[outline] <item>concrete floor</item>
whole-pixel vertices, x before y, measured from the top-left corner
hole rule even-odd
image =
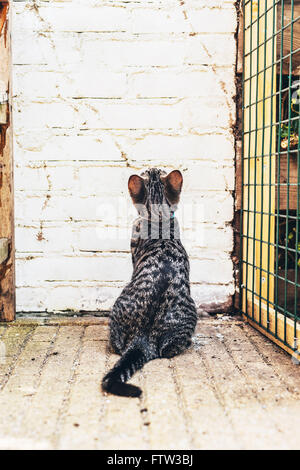
[[[109,353],[107,340],[108,326],[106,318],[23,319],[9,325],[0,324],[0,449],[258,449],[300,449],[299,423],[300,419],[300,369],[288,355],[242,321],[224,316],[217,319],[204,319],[199,322],[192,349],[173,360],[157,360],[147,364],[141,373],[136,374],[132,382],[140,385],[144,392],[141,400],[106,396],[99,390],[100,378],[118,357]]]

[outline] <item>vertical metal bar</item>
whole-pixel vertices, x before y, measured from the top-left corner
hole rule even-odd
[[[246,284],[245,288],[246,304],[245,313],[248,314],[248,284],[249,262],[249,242],[250,214],[250,194],[251,196],[250,187],[250,163],[251,149],[252,127],[252,121],[251,117],[252,107],[251,101],[252,93],[252,78],[250,78],[249,83],[249,104],[248,102],[249,110],[249,114],[248,137],[248,151],[247,186],[247,220],[246,243],[246,266],[245,264],[246,272]],[[252,77],[252,59],[253,25],[253,4],[251,1],[250,6],[250,49],[249,53],[250,67],[250,77]]]
[[[274,304],[275,312],[275,337],[278,337],[278,272],[279,268],[278,255],[279,238],[280,212],[280,165],[281,143],[281,131],[282,111],[281,107],[282,97],[282,82],[283,60],[283,36],[284,32],[283,28],[284,20],[284,0],[281,0],[281,33],[280,37],[281,41],[280,52],[280,65],[279,88],[279,102],[278,131],[277,158],[277,211],[276,218],[277,222],[276,233],[276,253],[275,260],[276,258],[275,278],[275,306]]]
[[[274,136],[273,129],[273,104],[274,100],[273,96],[274,86],[274,70],[276,74],[276,66],[274,62],[275,48],[275,27],[276,13],[275,8],[277,8],[276,0],[273,0],[273,8],[272,12],[273,16],[272,37],[272,60],[271,75],[272,73],[271,82],[271,92],[270,97],[271,101],[270,120],[270,137],[269,156],[270,160],[269,175],[269,181],[272,182],[272,177],[273,143]],[[270,303],[269,299],[270,293],[270,251],[271,247],[270,242],[271,220],[271,202],[272,188],[270,185],[269,190],[268,213],[268,250],[267,273],[268,271],[267,280],[267,329],[269,332],[270,326]],[[276,135],[276,123],[275,125],[275,137]],[[275,154],[274,159],[275,161]]]
[[[268,9],[267,4],[267,0],[265,0],[264,23],[264,57],[263,80],[263,90],[262,105],[263,111],[262,132],[261,159],[261,195],[260,218],[260,263],[259,290],[259,324],[262,324],[262,317],[261,313],[262,303],[262,279],[265,274],[262,270],[262,265],[263,259],[262,255],[263,245],[263,235],[264,213],[264,169],[265,149],[265,123],[266,101],[266,63],[267,29],[267,13]]]
[[[300,316],[300,312],[297,311],[298,299],[298,269],[300,260],[299,239],[300,218],[299,214],[300,206],[299,208],[300,190],[300,115],[298,118],[298,134],[297,157],[297,197],[296,220],[296,236],[295,247],[296,251],[295,256],[295,268],[294,305],[294,350],[298,350],[297,337],[297,323]],[[299,105],[300,98],[298,94],[300,91],[300,82],[298,82],[297,97],[297,101]],[[300,111],[300,105],[299,108]]]
[[[243,41],[242,64],[242,138],[241,161],[241,199],[240,222],[240,244],[239,257],[240,255],[239,264],[239,310],[242,311],[242,300],[244,295],[248,296],[247,295],[247,291],[244,291],[243,278],[243,255],[244,251],[243,246],[244,237],[243,239],[244,210],[244,163],[244,125],[245,95],[244,91],[245,69],[245,1],[242,5],[243,25]]]
[[[287,343],[286,329],[287,313],[287,292],[288,270],[289,229],[290,225],[289,213],[290,193],[290,149],[291,127],[291,102],[292,80],[292,60],[293,40],[293,31],[294,1],[292,0],[291,3],[291,12],[290,41],[289,67],[288,90],[288,136],[287,159],[287,190],[286,213],[285,236],[285,262],[284,285],[284,342]]]
[[[256,212],[257,204],[257,152],[258,130],[258,94],[259,86],[258,88],[259,66],[259,59],[260,47],[258,47],[259,43],[259,24],[260,0],[257,0],[258,15],[256,20],[257,26],[257,61],[255,78],[256,86],[255,112],[255,138],[254,161],[254,206],[253,229],[253,259],[252,282],[252,319],[254,319],[254,306],[256,290],[256,282],[255,275],[257,267],[255,262],[256,248],[256,220],[257,210]]]

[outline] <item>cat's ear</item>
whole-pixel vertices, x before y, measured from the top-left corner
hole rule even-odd
[[[141,204],[144,202],[146,194],[146,190],[145,185],[143,178],[137,175],[131,175],[128,181],[128,186],[129,192],[134,204]]]
[[[183,179],[181,172],[179,170],[175,170],[170,173],[164,178],[166,196],[168,200],[171,204],[177,204],[179,201],[179,199],[182,187]]]

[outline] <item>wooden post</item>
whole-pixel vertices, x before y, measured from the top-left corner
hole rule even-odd
[[[1,249],[0,264],[0,319],[3,321],[12,321],[15,317],[15,271],[14,248],[14,215],[13,192],[13,171],[12,148],[11,110],[10,91],[10,76],[11,64],[10,41],[10,0],[0,1],[0,245]]]

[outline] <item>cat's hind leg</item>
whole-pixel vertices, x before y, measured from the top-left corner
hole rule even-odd
[[[137,317],[134,311],[126,310],[122,305],[120,306],[116,303],[112,311],[110,318],[109,328],[110,334],[110,344],[113,350],[118,354],[122,355],[134,338],[138,335],[139,331],[136,327],[136,323],[131,320]]]
[[[171,358],[183,352],[188,349],[191,344],[191,338],[189,334],[180,334],[172,329],[171,330],[162,335],[159,340],[158,347],[159,357],[164,358]]]
[[[192,308],[185,309],[181,307],[180,309],[174,309],[166,314],[163,318],[160,318],[158,327],[156,330],[158,332],[156,339],[157,348],[159,357],[164,358],[171,358],[185,351],[191,344],[191,339],[195,329],[197,320],[197,316],[196,309]]]
[[[126,348],[127,341],[128,337],[128,333],[120,320],[119,322],[118,320],[119,319],[114,317],[110,319],[109,335],[110,343],[111,347],[116,354],[122,355],[122,354]]]

